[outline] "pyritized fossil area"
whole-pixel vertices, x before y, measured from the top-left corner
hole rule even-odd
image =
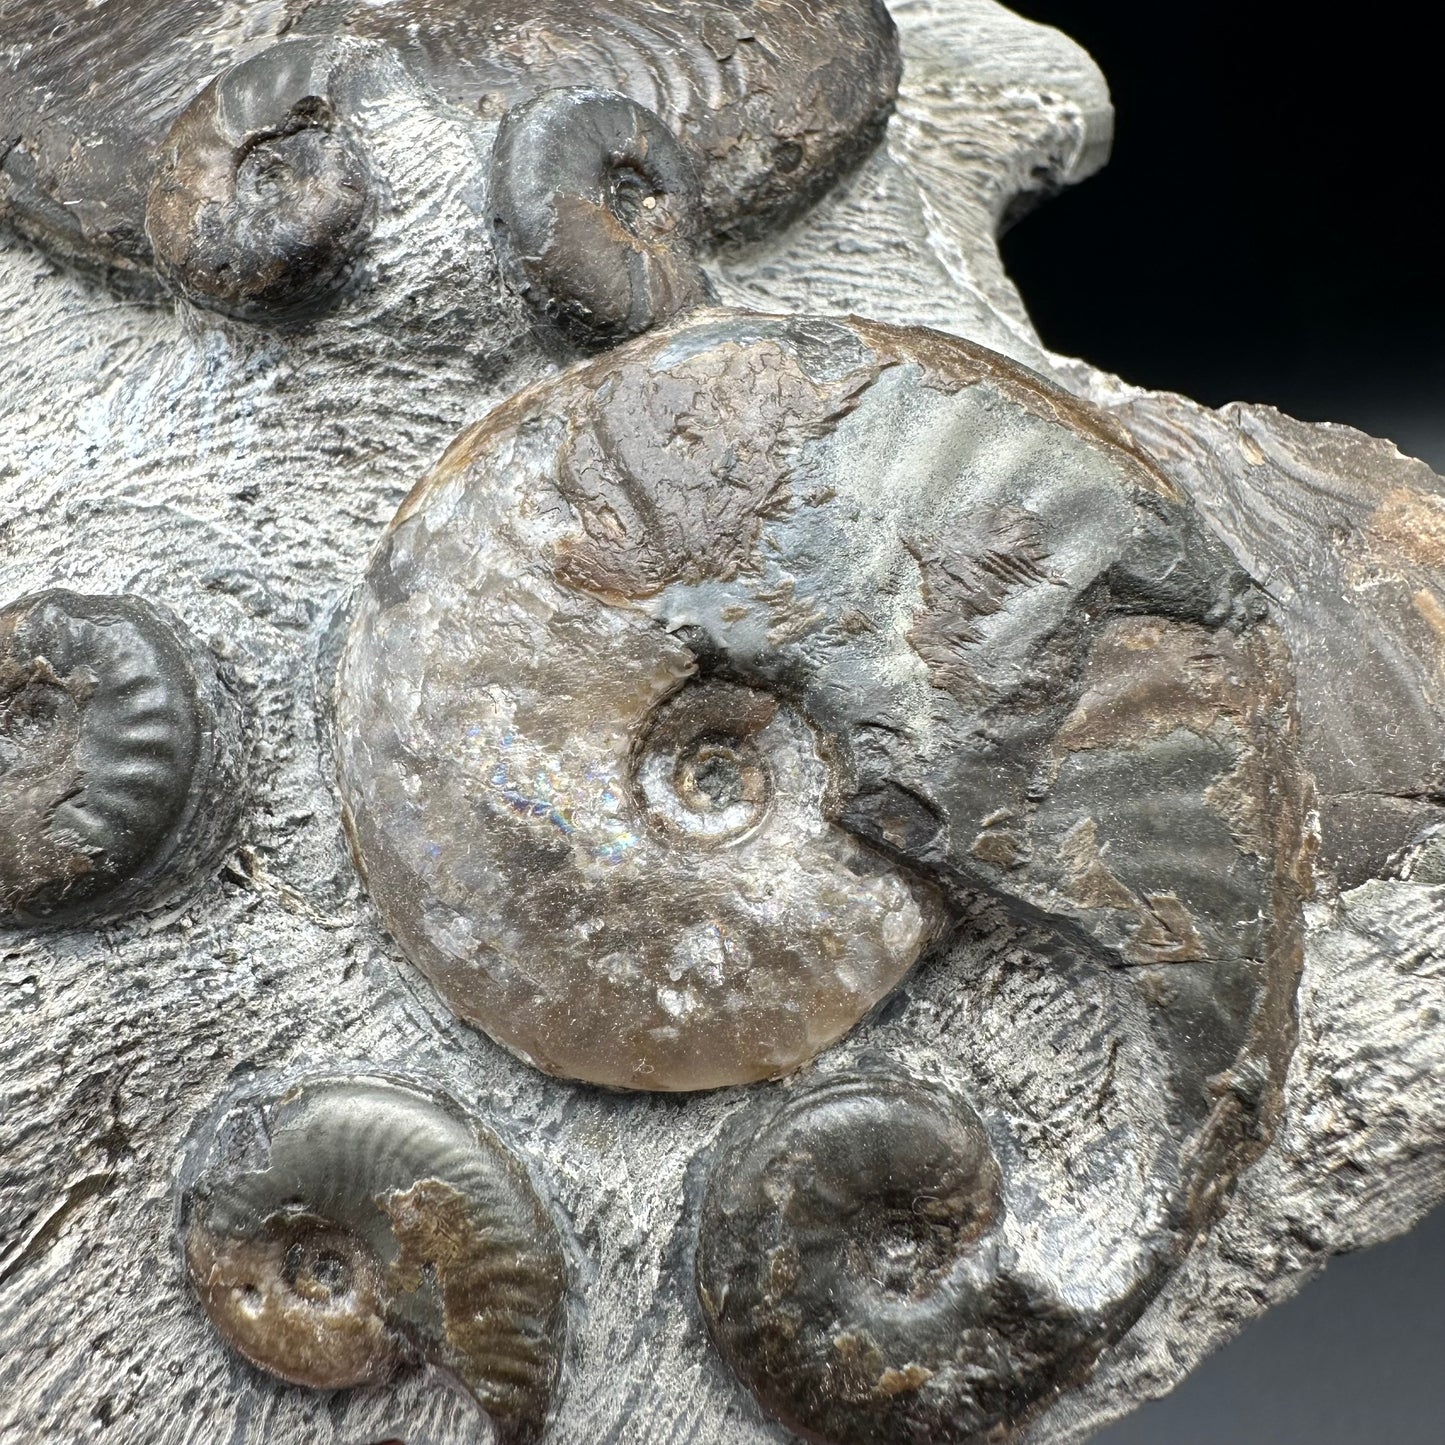
[[[557,1442],[1065,1442],[1130,1407],[1332,1250],[1404,1227],[1441,1192],[1445,1057],[1429,985],[1445,955],[1444,484],[1425,467],[1357,434],[1140,393],[1039,348],[997,262],[996,219],[1102,161],[1108,99],[1086,56],[985,0],[832,0],[275,3],[68,0],[10,7],[0,33],[0,298],[16,342],[0,369],[15,404],[0,485],[0,984],[0,1427],[47,1438]]]

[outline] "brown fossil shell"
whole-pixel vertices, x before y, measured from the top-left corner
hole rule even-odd
[[[557,1382],[564,1335],[565,1264],[554,1225],[519,1160],[494,1135],[436,1096],[392,1079],[347,1075],[304,1081],[274,1095],[233,1100],[208,1126],[182,1187],[181,1224],[186,1266],[204,1308],[219,1332],[253,1364],[294,1383],[327,1390],[385,1381],[400,1364],[423,1360],[455,1374],[490,1417],[502,1442],[527,1442],[540,1437]]]
[[[355,852],[389,929],[457,1012],[548,1071],[616,1086],[694,1088],[783,1074],[841,1035],[887,992],[970,899],[996,898],[1041,951],[1137,970],[1186,1116],[1249,1137],[1271,1088],[1218,1090],[1212,1080],[1257,1047],[1264,1080],[1282,1069],[1299,947],[1302,791],[1289,754],[1288,667],[1255,586],[1157,469],[1099,414],[1000,358],[949,337],[876,325],[713,312],[531,388],[462,436],[403,507],[372,562],[339,677],[340,775]]]
[[[376,188],[364,152],[347,126],[347,111],[365,99],[369,51],[317,40],[280,44],[222,73],[188,105],[166,136],[162,161],[151,186],[145,221],[159,272],[196,301],[239,314],[292,310],[317,301],[342,280],[364,244],[377,203]]]
[[[0,610],[0,926],[112,916],[182,889],[221,849],[240,813],[242,734],[240,704],[209,655],[169,610],[132,596],[87,596],[57,589],[22,597]]]

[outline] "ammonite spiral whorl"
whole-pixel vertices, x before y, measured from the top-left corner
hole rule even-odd
[[[347,2],[314,6],[299,27],[325,30],[343,20],[347,33],[386,41],[452,101],[495,115],[556,87],[599,87],[620,93],[655,113],[688,153],[701,182],[704,229],[713,234],[746,234],[766,228],[808,202],[876,143],[893,108],[902,67],[897,33],[883,0],[826,0],[803,7],[790,0],[689,0],[686,5],[617,0],[472,0],[397,0],[385,5]]]
[[[710,293],[695,253],[701,237],[700,193],[692,162],[658,116],[621,94],[586,89],[549,91],[506,114],[496,139],[491,174],[493,224],[499,253],[510,284],[566,341],[591,350],[636,335],[701,304]]]
[[[240,314],[279,313],[317,304],[344,279],[361,252],[378,201],[364,150],[348,128],[346,111],[359,102],[355,75],[369,60],[366,47],[310,40],[281,43],[218,76],[188,105],[169,130],[147,202],[146,226],[160,274],[197,302]]]
[[[424,1360],[452,1372],[475,1397],[507,1445],[536,1440],[542,1432],[558,1377],[565,1327],[565,1265],[555,1227],[521,1163],[494,1134],[439,1097],[396,1081],[362,1076],[310,1079],[274,1095],[235,1100],[206,1126],[191,1177],[183,1182],[182,1229],[186,1264],[205,1311],[222,1335],[254,1364],[291,1382],[326,1390],[382,1382],[404,1363]]]
[[[389,929],[457,1013],[549,1072],[620,1087],[695,1089],[785,1074],[840,1037],[884,997],[972,898],[994,897],[1039,943],[1102,970],[1125,966],[1146,993],[1188,1117],[1236,1109],[1208,1084],[1254,1037],[1279,1038],[1298,966],[1301,799],[1286,740],[1292,723],[1277,648],[1258,590],[1173,487],[1108,419],[999,357],[949,337],[868,324],[707,312],[525,391],[462,436],[405,503],[372,561],[339,674],[340,776],[355,853]]]
[[[1000,1168],[980,1119],[963,1099],[900,1073],[877,1071],[831,1079],[759,1108],[714,1162],[699,1225],[697,1283],[704,1315],[721,1354],[768,1412],[808,1439],[832,1445],[953,1445],[982,1440],[1001,1422],[1020,1419],[1044,1394],[1086,1368],[1104,1339],[1106,1322],[1071,1305],[1067,1261],[1026,1261],[1003,1232],[1005,1208]]]
[[[168,610],[133,596],[89,596],[54,589],[22,598],[0,610],[0,926],[112,915],[175,892],[212,859],[230,834],[240,808],[242,732],[238,700],[218,675],[215,662]]]

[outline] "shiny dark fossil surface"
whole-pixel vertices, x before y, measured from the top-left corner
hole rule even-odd
[[[706,230],[718,234],[748,232],[802,206],[877,140],[892,109],[901,67],[895,29],[882,0],[833,0],[805,7],[786,0],[632,0],[516,0],[479,4],[474,0],[411,0],[385,5],[297,3],[295,30],[332,29],[393,44],[448,97],[488,115],[556,86],[598,86],[621,92],[657,113],[689,153],[701,178]]]
[[[695,307],[709,297],[709,288],[695,254],[700,235],[699,188],[692,162],[658,116],[622,95],[582,87],[545,92],[504,116],[493,152],[491,186],[493,224],[502,264],[514,291],[535,307],[565,341],[584,348],[612,344]]]
[[[296,65],[264,54],[278,42],[315,54],[342,37],[394,49],[414,74],[488,126],[514,105],[558,86],[605,87],[646,106],[674,133],[701,180],[699,231],[711,237],[766,228],[809,201],[878,140],[892,107],[900,70],[896,33],[881,0],[835,0],[819,12],[779,0],[701,0],[685,5],[557,0],[499,5],[468,0],[415,0],[382,6],[326,1],[252,7],[230,0],[57,0],[25,0],[6,9],[0,53],[0,216],[60,254],[142,279],[156,261],[175,278],[177,252],[210,251],[234,274],[186,290],[204,303],[235,306],[239,271],[264,272],[243,300],[263,302],[282,272],[308,266],[305,291],[343,262],[348,242],[365,228],[365,167],[335,106],[295,103],[326,97],[324,84],[289,96]],[[207,206],[226,207],[234,179],[240,216],[223,219],[221,236],[176,239],[171,212],[147,213],[147,195],[177,149],[201,140],[211,154],[181,158],[182,166],[218,173],[190,190]],[[171,128],[204,85],[228,66],[252,67],[221,124]]]
[[[701,1307],[720,1353],[770,1412],[806,1438],[842,1445],[977,1441],[1024,1419],[1044,1397],[1084,1373],[1102,1347],[1132,1321],[1155,1279],[1134,1276],[1103,1309],[1059,1261],[1020,1252],[1014,1230],[1028,1231],[1029,1198],[1005,1181],[983,1122],[965,1100],[895,1069],[876,1068],[804,1086],[791,1096],[759,1101],[717,1150],[699,1224],[697,1279]]]
[[[699,1297],[721,1352],[768,1412],[819,1441],[980,1440],[1023,1421],[1131,1325],[1269,1137],[1290,1052],[1308,868],[1289,658],[1261,592],[1158,468],[1106,417],[995,354],[950,337],[869,323],[707,311],[524,391],[465,433],[407,500],[373,559],[338,678],[340,774],[357,861],[393,935],[454,1011],[551,1073],[629,1088],[695,1089],[789,1073],[854,1024],[943,938],[990,931],[1075,1008],[1051,1089],[1100,1098],[1072,1153],[1077,1179],[1098,1190],[1135,1150],[1129,1207],[1074,1230],[1042,1203],[1056,1187],[1022,1118],[1033,1084],[1010,1079],[1005,1036],[978,1047],[968,1099],[885,1071],[808,1085],[779,1105],[762,1100],[718,1150],[699,1228]],[[842,877],[897,889],[870,973],[857,952],[879,894],[841,913],[830,891]],[[952,1203],[922,1237],[893,1240],[901,1190],[923,1197]],[[799,880],[803,905],[780,932],[776,905]],[[939,1253],[910,1284],[908,1254]],[[1003,976],[959,987],[1009,991]]]
[[[57,589],[18,599],[0,611],[0,927],[109,917],[185,888],[224,844],[239,813],[243,742],[239,702],[208,654],[168,610],[132,596],[88,596]]]
[[[219,1332],[253,1363],[291,1382],[323,1389],[382,1383],[402,1364],[424,1361],[448,1370],[473,1395],[506,1445],[540,1439],[558,1379],[565,1333],[566,1264],[555,1227],[522,1162],[498,1137],[439,1095],[393,1079],[337,1074],[234,1097],[204,1127],[182,1175],[181,1230],[187,1270],[204,1308]]]

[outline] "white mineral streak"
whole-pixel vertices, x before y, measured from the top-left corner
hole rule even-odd
[[[747,1095],[618,1099],[545,1079],[449,1016],[382,936],[341,840],[316,663],[335,654],[329,625],[397,503],[463,424],[546,366],[524,343],[501,371],[478,375],[457,332],[464,313],[402,264],[485,286],[484,260],[468,255],[465,184],[451,172],[440,193],[422,192],[385,235],[399,260],[359,327],[342,315],[309,339],[279,339],[174,307],[145,307],[63,272],[8,238],[0,247],[0,598],[52,585],[138,592],[169,604],[239,668],[262,730],[244,836],[224,873],[195,903],[113,929],[0,940],[0,1440],[183,1442],[454,1445],[479,1438],[475,1406],[424,1373],[332,1398],[273,1384],[221,1346],[188,1291],[172,1228],[174,1163],[188,1130],[239,1071],[367,1063],[422,1073],[508,1130],[535,1162],[574,1233],[588,1309],[576,1319],[566,1387],[550,1437],[560,1445],[754,1445],[783,1441],[711,1352],[689,1298],[694,1162]],[[1073,43],[986,0],[894,0],[908,59],[902,103],[884,148],[788,234],[716,261],[711,270],[725,302],[930,324],[980,341],[1127,415],[1217,525],[1238,528],[1236,505],[1257,508],[1258,534],[1230,537],[1274,590],[1310,583],[1277,499],[1312,489],[1337,509],[1345,581],[1374,575],[1373,545],[1423,549],[1402,593],[1421,626],[1403,667],[1445,666],[1440,534],[1396,523],[1436,513],[1442,482],[1386,444],[1242,405],[1214,414],[1174,397],[1155,397],[1042,348],[998,259],[994,230],[1019,197],[1082,180],[1106,158],[1112,117],[1102,76]],[[1332,1254],[1393,1237],[1445,1196],[1445,870],[1427,847],[1402,870],[1313,904],[1285,1117],[1272,1147],[1243,1180],[1234,1206],[1086,1386],[1032,1425],[1030,1442],[1074,1441],[1171,1385],[1252,1317],[1298,1288]],[[1070,1090],[1067,1065],[1040,1045],[1105,1028],[1111,1001],[1070,997],[976,945],[925,967],[907,997],[822,1061],[843,1068],[867,1047],[928,1069],[968,1061],[970,1039],[989,1039],[1001,1073],[986,1082],[1081,1149],[1106,1154],[1099,1112]],[[1121,1227],[1110,1177],[1075,1186],[1043,1150],[1038,1189]],[[396,300],[410,289],[459,345],[413,349]],[[390,142],[418,159],[464,144],[398,112]],[[1127,1121],[1118,1178],[1166,1141],[1142,1118]]]

